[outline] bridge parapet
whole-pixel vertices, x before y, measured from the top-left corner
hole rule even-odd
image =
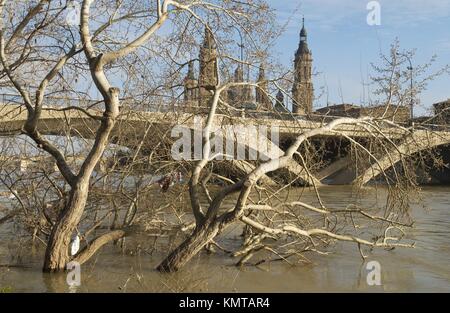
[[[368,125],[341,125],[334,130],[321,134],[322,137],[340,137],[390,139],[400,143],[400,147],[403,154],[411,154],[418,150],[450,142],[450,125],[431,125],[423,124],[417,125],[413,128],[397,127],[389,123],[379,122],[382,133]],[[201,130],[205,123],[207,117],[208,109],[199,107],[191,108],[184,108],[180,111],[167,107],[143,111],[135,111],[123,106],[116,127],[125,132],[125,138],[128,130],[132,136],[143,136],[148,125],[153,125],[158,128],[169,129],[174,126],[181,126],[194,130]],[[335,117],[324,118],[320,121],[292,114],[281,114],[264,111],[236,111],[232,113],[219,111],[214,121],[213,128],[220,129],[224,127],[236,125],[262,125],[277,128],[281,136],[297,135],[322,126]],[[39,130],[45,135],[67,135],[67,129],[73,130],[74,136],[81,136],[87,139],[94,139],[96,126],[99,122],[91,117],[102,118],[103,114],[102,110],[90,108],[84,111],[59,105],[53,107],[45,106],[39,124]],[[27,118],[27,112],[24,106],[19,103],[19,99],[13,97],[5,100],[6,103],[0,104],[0,133],[15,130],[20,130]],[[375,165],[371,166],[361,179],[366,182],[384,170],[383,166],[377,170]],[[322,176],[329,176],[347,164],[343,161],[335,164],[324,172]],[[381,163],[387,166],[390,161],[381,155]],[[303,169],[297,169],[293,166],[293,172],[300,173]],[[414,141],[406,141],[410,136]],[[427,142],[426,147],[421,143]]]
[[[306,131],[318,128],[324,125],[326,121],[320,122],[303,118],[275,119],[271,112],[246,112],[245,116],[237,115],[222,114],[218,113],[213,126],[219,128],[225,125],[264,125],[268,127],[274,127],[278,128],[280,133],[285,134],[300,134]],[[154,111],[135,111],[124,108],[119,117],[119,122],[125,122],[139,126],[139,123],[152,123],[174,125],[182,125],[191,128],[198,128],[198,123],[205,123],[206,117],[206,113],[193,113],[166,111],[168,112]],[[41,123],[58,121],[54,127],[61,129],[63,125],[67,125],[72,120],[91,120],[91,116],[100,118],[104,115],[101,110],[91,109],[87,109],[83,112],[79,110],[61,107],[45,107],[41,116]],[[376,137],[377,136],[391,138],[401,138],[408,133],[407,129],[400,128],[391,126],[387,124],[383,126],[383,134],[379,134],[377,131],[368,129],[366,125],[347,125],[343,124],[332,131],[327,132],[321,135],[324,136]],[[25,107],[20,105],[4,104],[0,104],[0,131],[10,130],[13,124],[18,130],[26,120],[27,114]],[[445,129],[445,131],[450,131],[447,126],[432,125],[434,129]]]
[[[219,109],[217,113],[218,119],[223,119],[230,118],[230,122],[234,121],[237,122],[260,124],[264,123],[269,126],[280,125],[280,128],[290,128],[293,133],[299,133],[299,131],[313,129],[337,119],[342,118],[342,116],[337,116],[317,114],[296,114],[289,112],[281,112],[262,110],[240,109],[236,108],[231,110],[223,110]],[[68,110],[68,108],[82,108],[94,116],[101,117],[102,114],[100,108],[94,109],[104,103],[100,100],[84,99],[78,99],[63,97],[46,97],[46,101],[42,118],[59,118],[63,115],[66,117],[83,118],[82,112],[74,110]],[[185,114],[204,118],[209,113],[209,107],[195,106],[187,106],[182,103],[175,105],[157,105],[139,104],[144,109],[139,111],[133,110],[133,101],[129,99],[124,99],[121,110],[125,116],[134,116],[140,119],[144,118],[151,121],[155,119],[149,116],[153,114],[158,117],[165,113],[169,120],[174,121],[170,117],[171,114],[177,116]],[[24,110],[20,95],[0,94],[0,109],[2,114],[6,111],[11,111],[10,117],[14,117],[17,112],[13,110],[14,106],[20,107]],[[343,131],[348,135],[356,137],[369,135],[367,129],[358,125],[353,125],[349,126],[343,125],[336,132]],[[424,124],[420,124],[415,126],[419,129],[427,129],[437,131],[450,131],[450,125]],[[386,124],[382,126],[388,136],[393,137],[404,134],[404,130],[401,130],[389,124]],[[410,125],[401,123],[397,125],[407,128]],[[352,130],[355,134],[347,134]]]

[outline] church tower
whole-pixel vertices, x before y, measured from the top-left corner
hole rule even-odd
[[[216,43],[214,39],[213,35],[209,29],[205,27],[205,35],[203,44],[200,50],[200,62],[199,77],[198,84],[199,88],[200,106],[208,106],[213,96],[211,92],[218,83],[217,62],[217,52]]]
[[[312,54],[308,47],[307,40],[307,35],[303,17],[303,26],[301,30],[299,47],[295,55],[295,70],[294,74],[295,74],[293,90],[293,113],[308,114],[312,112],[313,108],[314,91],[312,81]]]
[[[278,112],[287,113],[287,110],[285,106],[284,94],[283,93],[281,90],[279,90],[276,96],[275,110]]]
[[[199,97],[198,96],[198,83],[195,77],[194,66],[194,62],[190,60],[188,68],[188,73],[184,81],[184,94],[185,104],[189,106],[194,106],[198,104]]]
[[[243,107],[247,103],[252,101],[252,94],[251,96],[252,88],[249,86],[246,85],[242,86],[233,86],[229,88],[228,93],[228,99],[229,103],[235,107]],[[234,72],[234,76],[232,80],[235,83],[245,83],[244,74],[244,68],[242,64],[239,64]]]
[[[256,102],[258,106],[259,109],[266,110],[271,110],[272,108],[272,102],[269,96],[269,88],[267,78],[266,80],[265,70],[264,66],[261,64],[259,69],[258,82],[259,87],[257,88],[256,89]]]

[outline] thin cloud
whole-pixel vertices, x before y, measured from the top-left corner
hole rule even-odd
[[[286,22],[289,17],[292,17],[292,13],[294,9],[300,7],[299,13],[294,14],[293,21],[299,20],[299,22],[289,28],[291,32],[296,26],[297,28],[303,14],[309,21],[312,26],[328,31],[332,31],[339,27],[346,26],[356,23],[365,23],[368,12],[367,5],[370,2],[366,0],[317,0],[289,1],[270,0],[269,3],[278,10],[280,22]],[[425,1],[421,0],[379,0],[381,7],[382,25],[396,28],[417,26],[424,22],[431,22],[450,17],[450,0],[429,0]]]

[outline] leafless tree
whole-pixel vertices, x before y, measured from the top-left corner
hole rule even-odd
[[[31,138],[37,147],[49,154],[55,159],[58,169],[69,189],[63,198],[58,217],[51,226],[44,264],[44,271],[62,271],[71,258],[69,254],[69,244],[82,218],[86,207],[92,175],[106,149],[118,117],[121,104],[119,88],[113,86],[110,82],[120,68],[130,62],[144,64],[126,72],[129,76],[148,75],[144,62],[148,62],[153,54],[169,49],[169,55],[174,51],[169,45],[159,44],[155,33],[170,20],[185,32],[199,25],[201,11],[219,15],[210,21],[211,25],[221,23],[220,14],[232,20],[237,16],[257,11],[261,7],[251,3],[227,3],[195,1],[179,2],[171,0],[127,3],[114,1],[97,1],[94,8],[91,0],[82,1],[79,27],[72,28],[64,19],[68,1],[23,1],[18,4],[5,0],[0,3],[2,21],[0,55],[2,66],[2,86],[19,94],[27,113],[27,122],[21,127],[10,132],[25,135]],[[100,92],[102,99],[102,116],[93,117],[82,104],[70,105],[62,110],[76,110],[92,119],[96,127],[94,140],[80,167],[72,167],[59,147],[39,131],[40,117],[49,105],[49,95],[72,96],[79,99],[87,98],[94,88]],[[83,263],[99,248],[106,243],[124,236],[124,230],[115,230],[97,237],[74,258]],[[92,78],[93,86],[80,85],[79,80],[87,81],[88,77]],[[147,56],[143,58],[140,50],[148,51]],[[164,87],[166,93],[174,89]],[[150,38],[156,40],[149,46]],[[138,81],[131,83],[138,88]],[[94,21],[97,29],[91,29]]]
[[[301,126],[308,122],[314,125],[287,143],[281,156],[249,164],[246,172],[231,176],[213,171],[219,165],[230,166],[230,162],[216,161],[211,152],[214,125],[219,115],[230,124],[251,113],[230,103],[228,96],[230,90],[252,88],[264,93],[266,102],[275,101],[273,93],[280,90],[289,99],[292,73],[270,62],[267,51],[278,31],[272,30],[273,16],[264,1],[181,1],[167,0],[147,1],[83,0],[80,9],[80,22],[78,26],[67,25],[64,17],[69,1],[23,1],[18,5],[12,1],[0,0],[0,17],[2,21],[0,32],[0,87],[20,95],[19,108],[26,110],[26,123],[17,128],[8,130],[7,135],[23,135],[31,139],[39,157],[51,157],[58,169],[39,168],[33,175],[23,178],[4,170],[2,179],[17,199],[23,223],[35,237],[46,245],[44,271],[61,271],[72,259],[84,264],[104,244],[124,238],[133,222],[146,217],[136,215],[140,208],[151,208],[150,184],[136,171],[158,173],[183,170],[190,173],[188,191],[193,219],[192,224],[179,210],[174,213],[182,226],[173,227],[170,221],[157,218],[159,223],[182,232],[186,238],[157,268],[167,273],[180,269],[203,249],[222,248],[215,239],[230,225],[238,222],[244,230],[242,248],[231,253],[243,265],[261,251],[267,251],[283,261],[293,257],[304,258],[303,253],[309,251],[322,252],[321,248],[336,240],[356,243],[363,255],[362,246],[388,248],[412,246],[401,242],[404,227],[412,225],[407,212],[408,203],[402,200],[411,189],[402,187],[413,176],[394,173],[397,179],[394,183],[387,170],[397,164],[395,153],[400,153],[403,170],[408,169],[410,162],[400,150],[401,143],[416,131],[410,126],[399,123],[393,114],[433,76],[426,78],[415,91],[404,88],[409,74],[401,68],[405,61],[394,46],[383,67],[376,68],[381,75],[373,80],[380,85],[380,103],[386,109],[379,114],[357,117],[308,116],[310,120],[266,107],[263,114]],[[139,110],[182,111],[184,69],[198,60],[198,47],[203,44],[204,28],[217,48],[216,83],[205,86],[200,84],[201,103],[206,105],[206,124],[203,130],[203,155],[198,162],[176,162],[169,157],[171,141],[168,130],[150,121],[133,134],[131,121]],[[319,181],[313,177],[323,164],[325,147],[316,144],[324,136],[333,136],[347,142],[349,153],[355,157],[354,167],[365,170],[370,167],[385,179],[395,197],[390,197],[381,210],[375,213],[352,202],[345,208],[329,208],[321,201]],[[48,112],[77,113],[84,122],[67,121],[63,142],[42,134],[42,115]],[[84,239],[110,220],[107,230],[92,240],[75,256],[69,255],[69,244],[76,233]],[[283,197],[302,178],[303,184],[315,192],[315,203]],[[378,224],[376,238],[365,238],[357,233],[357,222]],[[246,55],[237,57],[236,46],[240,38],[246,43]],[[267,78],[251,79],[262,64],[267,67]],[[239,81],[232,81],[235,68],[251,73]],[[301,175],[284,175],[293,164],[300,168]],[[266,184],[278,175],[286,178],[281,185]],[[131,176],[138,178],[131,188],[124,183]],[[368,134],[364,140],[356,139],[351,132]],[[190,114],[203,114],[205,108],[197,107]],[[149,214],[158,215],[165,207],[154,208]],[[107,164],[106,174],[96,173],[102,165]],[[69,155],[76,155],[75,150],[85,151],[71,161]],[[125,153],[111,144],[130,148]],[[152,217],[144,222],[154,227]],[[53,103],[54,97],[60,98],[58,106]],[[172,30],[162,35],[164,26]],[[77,98],[75,103],[62,99]],[[102,99],[93,99],[97,91]],[[74,143],[74,134],[81,139]],[[234,205],[226,208],[225,201]],[[162,180],[163,190],[168,185]],[[394,140],[390,133],[398,134]]]

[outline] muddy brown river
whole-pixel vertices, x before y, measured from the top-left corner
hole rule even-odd
[[[292,266],[285,263],[275,262],[258,267],[237,268],[233,265],[235,261],[221,253],[210,255],[203,254],[197,257],[181,272],[174,274],[160,274],[153,269],[168,251],[152,252],[141,250],[135,253],[123,253],[116,247],[110,245],[101,250],[92,261],[81,268],[81,286],[75,289],[69,288],[66,282],[66,274],[50,275],[41,273],[42,248],[24,245],[8,232],[0,227],[0,289],[17,292],[271,292],[311,292],[315,291],[334,292],[381,292],[450,292],[450,187],[424,187],[422,196],[424,201],[413,205],[412,214],[416,222],[415,226],[406,232],[408,238],[416,243],[415,249],[373,250],[364,262],[355,244],[339,243],[333,248],[331,255],[311,255],[312,264]],[[352,190],[346,187],[326,187],[322,192],[323,200],[329,206],[339,207],[344,206],[352,196]],[[368,271],[365,264],[372,261],[378,262],[381,267],[381,286],[368,286],[367,281]],[[230,227],[224,245],[234,246],[238,240]],[[363,201],[370,205],[377,202],[375,192],[366,192]],[[144,237],[135,239],[144,242],[152,239]]]

